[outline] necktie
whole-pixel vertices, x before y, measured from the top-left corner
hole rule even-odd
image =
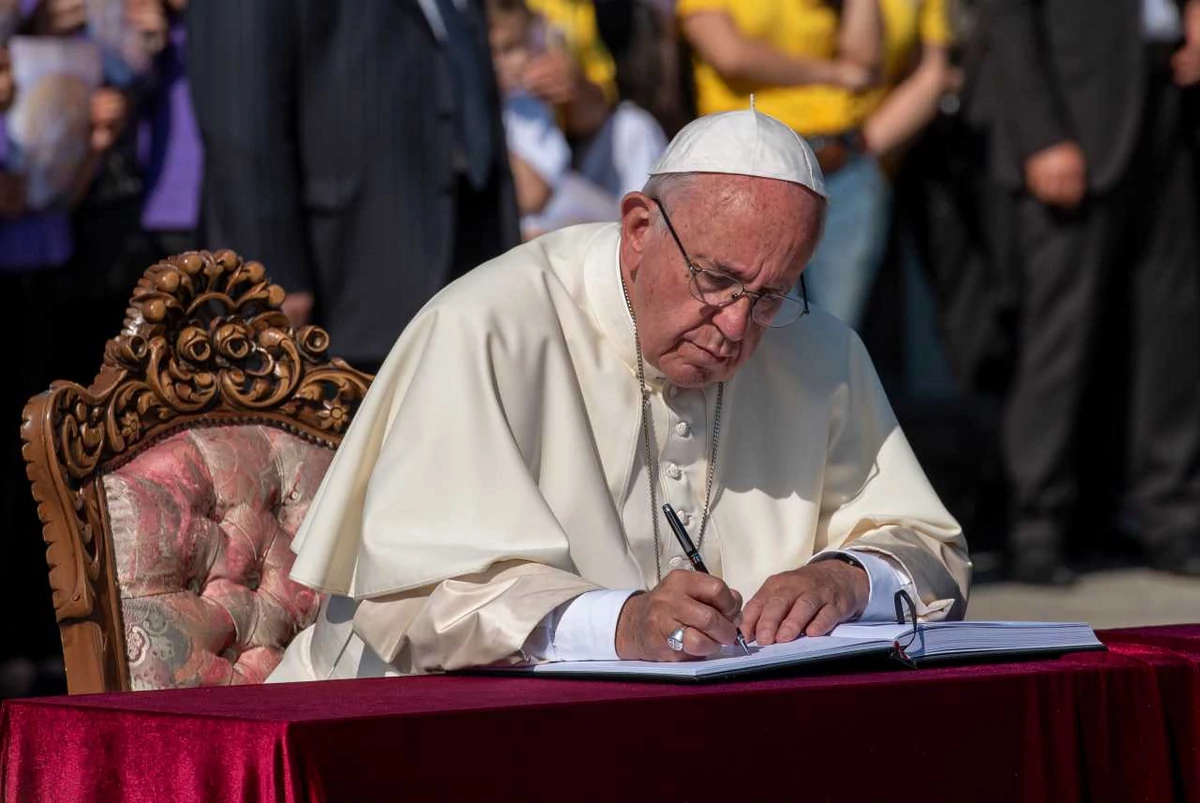
[[[469,6],[464,12],[451,0],[435,0],[446,30],[445,47],[453,78],[456,96],[454,100],[458,140],[466,160],[468,180],[474,188],[483,189],[491,173],[493,154],[493,133],[488,108],[485,77],[492,65],[484,63],[477,45],[477,21]]]

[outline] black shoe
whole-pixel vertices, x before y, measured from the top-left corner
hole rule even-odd
[[[1168,537],[1157,540],[1148,548],[1148,564],[1153,569],[1178,575],[1192,577],[1200,577],[1200,537],[1190,534]]]

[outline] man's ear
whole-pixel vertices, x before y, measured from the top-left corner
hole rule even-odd
[[[643,193],[634,191],[624,196],[621,203],[621,219],[622,241],[628,245],[634,253],[640,254],[644,249],[647,237],[650,232],[652,219],[651,214],[652,200]]]

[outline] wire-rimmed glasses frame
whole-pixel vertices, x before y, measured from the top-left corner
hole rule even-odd
[[[726,273],[697,266],[690,258],[661,200],[655,197],[651,197],[657,206],[670,233],[677,246],[689,272],[689,289],[694,298],[704,304],[716,307],[730,306],[745,296],[752,298],[751,319],[756,323],[767,328],[782,328],[792,325],[809,312],[806,288],[802,274],[799,282],[801,299],[774,292],[757,292],[748,290],[740,279]]]
[[[916,662],[909,656],[908,651],[919,636],[919,622],[915,604],[908,592],[902,589],[894,593],[894,603],[897,623],[904,625],[911,619],[912,630],[894,639],[890,656],[910,668],[916,668]]]

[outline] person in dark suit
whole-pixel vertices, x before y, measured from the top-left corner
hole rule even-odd
[[[1081,454],[1090,448],[1091,464],[1124,464],[1126,516],[1143,540],[1152,567],[1200,575],[1200,336],[1195,187],[1181,114],[1182,88],[1200,80],[1200,0],[984,0],[986,50],[979,79],[978,115],[986,121],[993,177],[1008,190],[1020,282],[1019,354],[1003,428],[1004,452],[1013,493],[1012,572],[1020,580],[1060,585],[1074,578],[1061,557],[1069,529],[1102,500],[1081,497]],[[1121,398],[1124,438],[1089,437],[1085,415]]]
[[[213,0],[188,9],[194,103],[207,157],[201,225],[208,248],[230,248],[265,265],[270,276],[290,293],[286,310],[295,324],[311,320],[328,328],[335,351],[363,370],[375,371],[410,318],[448,281],[519,243],[518,223],[481,0]]]

